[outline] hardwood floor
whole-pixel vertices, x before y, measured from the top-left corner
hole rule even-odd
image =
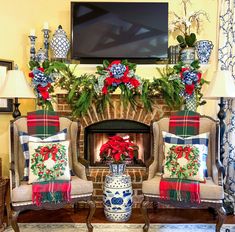
[[[160,209],[156,210],[150,209],[149,212],[149,216],[152,223],[215,223],[215,219],[214,219],[212,214],[206,210],[189,209],[184,210],[178,209]],[[70,223],[68,222],[75,223],[83,223],[85,222],[88,211],[87,209],[81,209],[76,213],[70,208],[53,211],[39,210],[41,211],[29,211],[21,213],[19,216],[18,222],[27,223],[42,223],[58,222]],[[105,216],[102,208],[97,208],[94,216],[91,223],[111,223],[105,219]],[[135,208],[130,219],[127,223],[143,223],[144,221],[140,212],[140,209]],[[226,217],[225,223],[230,224],[235,224],[235,216],[230,215]]]

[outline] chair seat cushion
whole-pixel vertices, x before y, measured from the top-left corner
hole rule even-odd
[[[224,196],[223,187],[215,184],[212,179],[208,179],[207,178],[206,183],[200,183],[200,197],[201,199],[216,200],[220,200],[224,198]],[[159,196],[160,194],[159,187],[161,176],[157,175],[152,178],[152,179],[144,181],[143,180],[142,189],[143,194],[157,195]]]
[[[75,195],[92,194],[93,190],[93,185],[92,181],[89,181],[81,179],[75,176],[72,176],[71,187],[71,194],[72,196]],[[20,186],[13,189],[12,192],[12,202],[20,202],[31,201],[32,199],[32,185],[27,183],[27,181],[22,181]]]

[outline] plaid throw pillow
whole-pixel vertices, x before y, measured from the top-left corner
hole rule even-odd
[[[29,175],[29,148],[28,143],[31,142],[57,142],[66,140],[67,134],[67,129],[65,129],[52,136],[42,139],[38,137],[31,136],[24,132],[19,132],[19,139],[22,146],[23,154],[25,159],[24,172],[23,180],[26,181],[28,181]]]
[[[179,136],[174,135],[174,134],[163,131],[162,130],[163,139],[164,143],[174,144],[183,145],[189,144],[194,145],[199,144],[197,145],[202,145],[204,146],[204,150],[205,152],[203,153],[201,163],[203,170],[204,177],[208,177],[208,173],[206,161],[207,161],[208,150],[209,138],[209,133],[203,133],[198,135],[185,138],[183,138]]]

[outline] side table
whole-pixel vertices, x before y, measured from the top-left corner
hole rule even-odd
[[[104,212],[106,217],[109,221],[118,222],[123,222],[128,221],[130,217],[132,212],[132,208],[133,202],[132,197],[133,193],[131,181],[131,177],[128,175],[116,175],[108,174],[105,179],[103,195]]]

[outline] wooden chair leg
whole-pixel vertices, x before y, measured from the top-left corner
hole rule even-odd
[[[145,221],[145,225],[143,227],[143,232],[148,232],[150,224],[150,221],[148,217],[147,208],[149,202],[144,199],[141,204],[141,212],[143,216]]]
[[[14,210],[11,211],[10,222],[12,227],[14,231],[15,232],[20,232],[19,227],[17,221],[18,216],[20,212],[21,211],[12,211]]]
[[[89,213],[87,217],[86,224],[87,224],[88,232],[93,232],[93,226],[91,224],[91,220],[95,212],[96,206],[95,202],[92,200],[88,200],[87,203],[89,206]]]
[[[223,207],[222,205],[220,208],[217,208],[217,213],[218,213],[217,217],[216,226],[216,232],[220,232],[220,230],[223,224],[226,214],[226,212],[224,208]]]

